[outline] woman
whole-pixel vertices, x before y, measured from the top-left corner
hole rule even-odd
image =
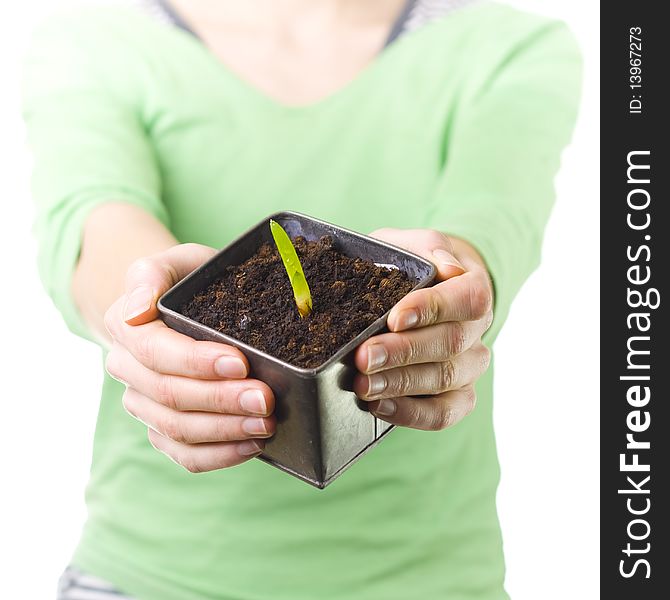
[[[357,0],[174,0],[76,11],[52,19],[38,31],[25,70],[25,116],[35,156],[34,183],[42,278],[73,332],[101,343],[107,363],[87,499],[89,517],[80,543],[61,582],[60,598],[96,598],[269,600],[306,598],[491,600],[505,598],[502,547],[495,506],[498,471],[492,423],[492,377],[487,349],[500,329],[515,293],[538,261],[542,232],[553,201],[552,181],[575,118],[580,58],[563,25],[488,2]],[[279,209],[296,209],[373,235],[427,257],[439,269],[437,286],[408,296],[391,310],[388,332],[370,339],[356,352],[356,392],[377,416],[401,427],[323,492],[252,459],[274,430],[272,389],[249,375],[247,359],[233,347],[192,340],[167,329],[156,316],[157,297],[257,220]]]

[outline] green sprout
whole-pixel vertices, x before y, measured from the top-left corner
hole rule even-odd
[[[299,259],[295,249],[288,235],[281,225],[273,220],[270,220],[270,229],[276,245],[289,278],[293,291],[296,304],[301,318],[306,316],[312,311],[312,300],[310,290]]]

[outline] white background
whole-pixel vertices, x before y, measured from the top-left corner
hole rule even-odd
[[[514,600],[590,600],[599,597],[598,574],[598,457],[599,435],[598,412],[599,244],[598,203],[599,3],[580,0],[512,0],[512,4],[567,20],[579,40],[585,57],[585,85],[581,114],[572,145],[566,150],[557,183],[558,201],[546,235],[543,264],[523,289],[496,344],[497,368],[495,417],[502,473],[498,502],[505,540],[508,590]],[[53,7],[54,2],[30,0],[13,3],[0,25],[0,71],[3,75],[0,98],[0,159],[2,167],[2,231],[0,259],[2,265],[1,334],[0,485],[0,598],[33,600],[54,598],[54,584],[75,545],[85,515],[83,489],[86,482],[100,380],[100,354],[96,347],[70,335],[38,283],[35,265],[35,245],[30,233],[32,214],[28,185],[29,165],[19,113],[18,82],[20,56],[34,23]]]

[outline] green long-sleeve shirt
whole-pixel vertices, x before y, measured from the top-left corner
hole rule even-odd
[[[430,227],[463,237],[477,247],[488,264],[496,289],[496,320],[486,339],[492,342],[520,285],[538,262],[543,229],[553,201],[552,181],[575,118],[581,64],[573,40],[562,24],[485,1],[411,32],[388,48],[349,85],[325,99],[305,107],[287,107],[263,95],[222,65],[197,39],[125,8],[80,10],[52,19],[38,31],[26,62],[24,87],[25,117],[35,158],[34,179],[41,276],[73,332],[88,335],[71,297],[70,285],[85,217],[92,208],[109,200],[137,204],[162,220],[179,239],[221,247],[263,217],[281,208],[301,211],[364,232],[380,227]],[[492,370],[477,383],[478,407],[471,416],[447,431],[431,433],[399,428],[323,492],[256,461],[225,470],[193,476],[150,447],[144,426],[126,415],[121,406],[122,385],[105,376],[87,498],[89,517],[72,564],[106,579],[128,594],[147,600],[223,599],[228,600],[409,600],[413,599],[496,600],[505,599],[503,554],[494,498],[499,476],[492,422]]]

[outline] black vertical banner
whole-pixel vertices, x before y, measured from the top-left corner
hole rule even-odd
[[[670,28],[661,14],[666,4],[654,0],[618,1],[603,3],[601,30],[601,295],[601,598],[613,599],[657,600],[670,597],[670,531],[668,527],[670,508],[670,396],[668,388],[670,357],[666,309],[670,299],[667,283],[670,266],[670,232],[666,209],[670,199],[670,129],[668,115],[670,111]]]

